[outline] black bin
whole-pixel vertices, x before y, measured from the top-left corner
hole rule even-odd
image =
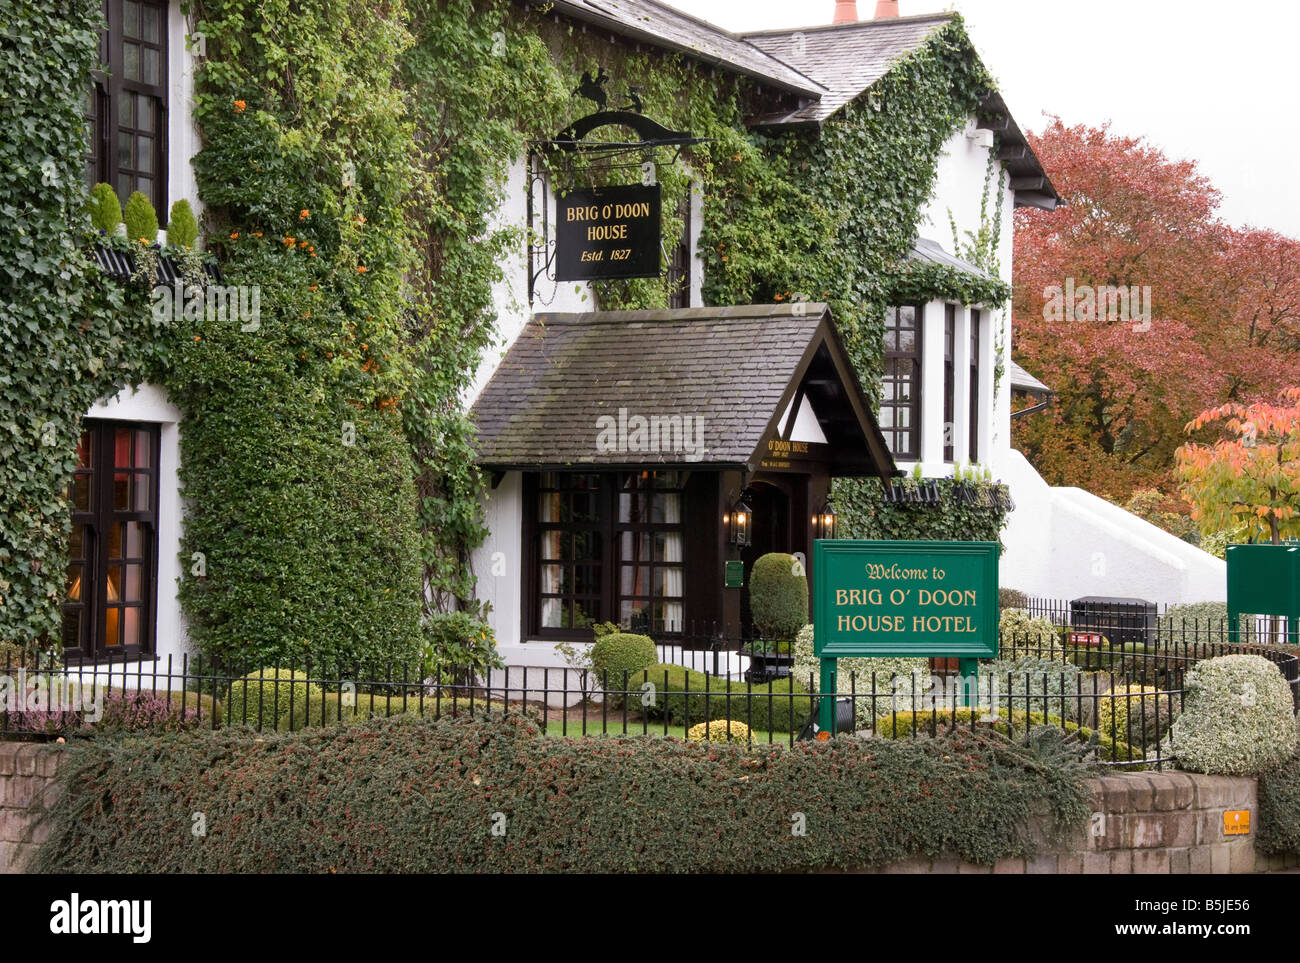
[[[1102,634],[1113,644],[1145,644],[1151,640],[1155,630],[1158,606],[1153,602],[1136,598],[1089,596],[1071,600],[1071,629],[1076,632],[1093,632]]]

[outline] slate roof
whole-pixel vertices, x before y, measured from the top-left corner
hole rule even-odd
[[[680,464],[691,459],[701,465],[747,466],[783,409],[781,403],[805,358],[823,339],[817,336],[830,322],[826,305],[809,303],[805,315],[795,317],[788,304],[646,311],[617,311],[574,314],[538,314],[525,326],[470,410],[478,428],[479,464],[499,468]],[[620,406],[631,416],[696,416],[704,418],[704,454],[688,460],[679,453],[624,453],[597,451],[598,418],[606,414],[618,419]],[[857,384],[847,388],[861,398]]]
[[[982,268],[974,264],[949,253],[937,241],[919,237],[906,258],[912,261],[944,265],[985,280],[994,280],[993,276]]]
[[[617,34],[688,54],[697,59],[739,72],[774,86],[809,97],[821,97],[825,88],[804,74],[734,34],[654,0],[555,0],[551,8],[556,12],[613,31]]]
[[[1053,390],[1032,375],[1012,360],[1009,365],[1009,374],[1011,389],[1024,391],[1035,394],[1046,395],[1054,394]]]
[[[828,90],[820,99],[772,122],[782,124],[821,123],[881,78],[898,59],[920,46],[931,32],[951,21],[952,13],[934,14],[785,30],[764,31],[742,34],[744,40],[821,83]]]

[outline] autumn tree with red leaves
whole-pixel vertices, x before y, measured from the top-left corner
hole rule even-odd
[[[1066,203],[1050,212],[1027,208],[1017,211],[1013,319],[1015,359],[1056,391],[1055,403],[1046,412],[1015,422],[1013,441],[1051,484],[1079,486],[1123,502],[1135,489],[1156,488],[1176,498],[1175,457],[1186,424],[1201,412],[1228,401],[1248,404],[1275,397],[1300,372],[1300,243],[1271,231],[1232,230],[1216,217],[1220,194],[1190,161],[1173,161],[1142,139],[1117,136],[1106,127],[1065,126],[1058,118],[1030,141]],[[1068,282],[1074,288],[1134,288],[1150,296],[1140,313],[1133,304],[1127,314],[1085,310],[1052,311],[1052,296]]]
[[[1209,444],[1188,443],[1177,451],[1177,471],[1182,488],[1193,507],[1193,516],[1205,531],[1237,529],[1279,545],[1283,537],[1300,537],[1300,387],[1290,387],[1281,394],[1281,403],[1226,404],[1203,412],[1185,427],[1188,433],[1199,432],[1213,426],[1225,430],[1228,435]]]

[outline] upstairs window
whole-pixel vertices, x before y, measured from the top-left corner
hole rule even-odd
[[[101,36],[100,57],[104,70],[93,71],[86,107],[90,152],[87,163],[87,178],[90,183],[105,182],[113,186],[123,205],[134,190],[149,198],[162,220],[167,208],[166,177],[167,45],[167,3],[163,0],[102,0],[107,27]]]
[[[918,304],[887,308],[885,328],[884,372],[880,413],[880,426],[894,456],[900,459],[918,459],[920,454],[921,374],[921,308]]]

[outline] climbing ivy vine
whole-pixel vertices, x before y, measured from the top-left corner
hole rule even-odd
[[[5,507],[0,556],[0,639],[49,640],[57,630],[68,513],[62,494],[76,461],[77,424],[92,403],[123,384],[160,381],[183,412],[182,482],[187,500],[181,595],[195,642],[224,660],[422,658],[421,629],[447,607],[476,608],[469,552],[483,540],[479,479],[463,402],[482,353],[498,338],[496,292],[503,264],[527,243],[518,227],[493,220],[532,142],[548,139],[587,110],[571,96],[583,72],[603,65],[620,91],[635,83],[648,115],[707,140],[656,171],[664,192],[664,237],[677,237],[692,187],[702,193],[706,304],[828,300],[867,390],[880,384],[883,310],[893,301],[942,297],[995,303],[1006,296],[1001,286],[905,260],[943,148],[991,84],[955,18],[817,132],[748,130],[755,93],[749,82],[664,51],[636,49],[502,0],[188,0],[187,30],[204,34],[206,51],[197,72],[194,114],[204,145],[194,160],[207,244],[231,285],[257,286],[262,296],[256,326],[210,311],[163,328],[150,325],[143,286],[106,283],[87,260],[81,95],[99,40],[98,2],[0,0],[0,91],[4,96],[0,211],[17,229],[0,241],[3,330],[17,360],[0,385],[0,431]],[[665,306],[671,294],[663,278],[598,285],[601,308]]]

